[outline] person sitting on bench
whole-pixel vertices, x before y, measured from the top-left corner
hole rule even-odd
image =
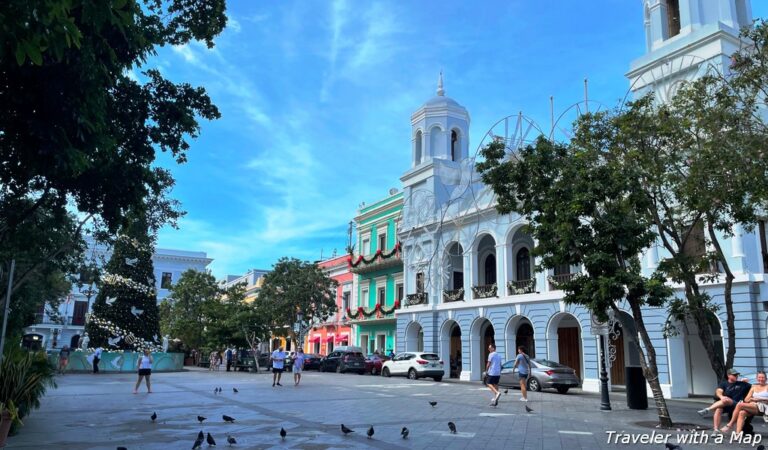
[[[727,381],[722,382],[718,387],[715,394],[717,401],[708,407],[698,411],[698,414],[703,417],[713,414],[713,426],[715,431],[720,431],[721,418],[723,413],[731,413],[739,402],[743,400],[751,388],[751,384],[739,380],[739,371],[734,369],[727,370]]]
[[[768,405],[768,384],[766,384],[766,373],[762,371],[758,371],[756,377],[758,384],[752,386],[744,401],[737,404],[731,414],[731,419],[720,431],[727,434],[736,423],[736,434],[742,433],[746,419],[753,416],[760,415],[765,415]]]

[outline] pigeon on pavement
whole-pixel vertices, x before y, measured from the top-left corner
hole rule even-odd
[[[429,401],[429,404],[434,408],[437,404],[437,402],[435,401]]]
[[[234,418],[227,415],[223,415],[222,417],[225,422],[233,423],[235,420]]]
[[[529,407],[530,406],[525,405],[525,409],[527,413],[532,413],[533,411],[534,410]]]
[[[203,421],[207,420],[207,418],[206,417],[200,416],[198,414],[197,419],[198,420],[201,425]]]
[[[448,426],[451,433],[455,434],[457,432],[455,424],[452,422],[448,422]]]
[[[401,431],[401,434],[403,439],[407,439],[409,434],[409,431],[407,427],[403,427]]]
[[[671,443],[667,442],[666,444],[665,442],[665,447],[669,450],[682,450],[682,447],[678,445]],[[758,448],[759,450],[759,447]]]
[[[200,432],[198,434],[198,439],[202,441],[203,440],[205,436],[202,430],[200,430]]]
[[[503,392],[505,395],[508,394],[508,389],[505,389]]]
[[[230,435],[227,436],[227,441],[229,445],[230,446],[237,443],[236,439]]]
[[[153,412],[153,413],[151,417],[152,422],[154,423],[157,418],[157,416],[156,412]]]
[[[368,430],[366,434],[367,434],[369,440],[370,439],[371,439],[374,434],[374,428],[372,425]]]
[[[118,446],[117,449],[118,450],[127,450],[127,447]]]
[[[204,441],[203,437],[199,435],[193,445],[192,450],[200,449],[201,448]]]
[[[286,438],[287,434],[286,430],[282,427],[281,426],[280,435],[283,440]]]
[[[209,446],[215,446],[216,444],[215,440],[214,439],[209,432],[207,435],[206,440]]]
[[[238,393],[239,391],[235,388],[233,386],[233,391],[234,393]]]
[[[347,435],[350,433],[354,433],[354,430],[352,430],[348,428],[343,424],[341,424],[341,431],[345,434],[343,435]]]

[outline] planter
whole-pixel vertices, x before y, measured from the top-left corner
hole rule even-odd
[[[6,410],[3,410],[0,414],[0,447],[5,447],[7,438],[9,433],[12,422],[10,413]]]

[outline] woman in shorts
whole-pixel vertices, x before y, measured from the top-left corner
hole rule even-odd
[[[142,377],[146,379],[147,392],[151,394],[151,384],[150,380],[152,365],[153,361],[149,349],[145,349],[143,355],[139,357],[138,364],[138,379],[135,386],[133,393],[136,394],[140,385],[141,385]]]

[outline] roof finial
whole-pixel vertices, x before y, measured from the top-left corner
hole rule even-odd
[[[441,70],[439,75],[437,91],[437,95],[440,96],[444,96],[443,81],[442,70]]]

